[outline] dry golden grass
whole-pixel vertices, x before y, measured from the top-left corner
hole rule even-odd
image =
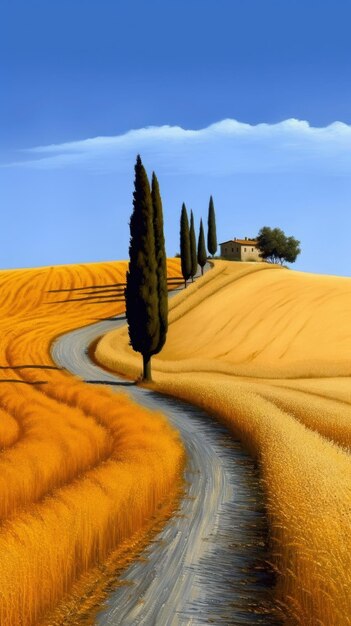
[[[0,296],[2,304],[0,323],[0,391],[0,520],[0,626],[34,625],[50,611],[83,573],[104,560],[111,551],[148,527],[148,520],[156,514],[160,505],[172,499],[178,487],[183,451],[177,435],[161,415],[148,412],[132,402],[122,393],[117,396],[103,387],[91,387],[59,370],[46,368],[53,365],[49,355],[50,343],[54,337],[66,331],[124,311],[123,297],[113,303],[102,287],[125,280],[126,263],[107,263],[0,272]],[[179,260],[169,260],[169,276],[179,276]]]
[[[216,414],[245,444],[259,460],[266,494],[271,534],[273,561],[278,573],[277,599],[288,624],[307,626],[345,626],[351,624],[351,458],[349,453],[351,440],[351,324],[351,279],[291,272],[274,266],[217,262],[214,269],[174,300],[171,305],[168,340],[163,352],[153,360],[153,376],[158,389],[193,402]],[[139,371],[139,365],[127,343],[126,328],[105,335],[96,348],[96,358],[110,368],[135,376]]]

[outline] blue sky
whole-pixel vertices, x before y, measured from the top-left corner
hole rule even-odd
[[[262,225],[278,226],[300,239],[303,251],[295,267],[300,270],[350,275],[349,233],[351,225],[351,80],[350,5],[349,1],[298,0],[133,0],[60,0],[23,2],[3,0],[0,11],[0,77],[2,95],[0,101],[0,198],[2,221],[0,233],[0,266],[5,268],[127,258],[134,160],[139,151],[150,175],[154,168],[159,179],[164,205],[168,254],[178,251],[178,220],[182,201],[193,209],[197,221],[206,216],[209,194],[214,196],[220,241],[233,236],[253,236]],[[331,241],[339,246],[336,254],[331,252]]]

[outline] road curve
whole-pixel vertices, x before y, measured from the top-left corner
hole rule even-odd
[[[111,386],[112,391],[125,388],[134,400],[151,409],[163,412],[181,435],[187,452],[185,475],[187,493],[181,503],[179,514],[168,522],[152,544],[142,553],[145,558],[134,563],[124,571],[121,579],[132,584],[119,586],[111,592],[96,619],[96,624],[100,626],[134,625],[155,626],[192,626],[209,623],[231,625],[276,624],[271,597],[272,578],[265,567],[265,519],[258,477],[252,461],[228,432],[202,411],[191,405],[131,384],[93,364],[87,353],[88,346],[101,335],[125,323],[125,317],[121,316],[79,329],[59,337],[52,346],[52,357],[57,364],[88,382],[100,382]]]

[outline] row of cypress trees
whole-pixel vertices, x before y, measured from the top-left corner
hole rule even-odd
[[[198,264],[201,268],[201,272],[203,275],[203,269],[207,260],[207,255],[203,224],[202,218],[200,221],[200,225],[197,246],[196,245],[196,240],[193,211],[190,212],[190,226],[186,207],[183,202],[181,213],[180,226],[180,252],[182,273],[186,288],[189,278],[193,279],[197,272]],[[213,257],[217,250],[217,242],[216,225],[214,205],[212,195],[209,202],[207,244],[208,250]]]
[[[143,358],[143,369],[142,380],[151,382],[151,357],[161,351],[166,339],[168,324],[168,307],[167,268],[163,224],[163,212],[158,180],[153,171],[151,187],[139,154],[136,161],[133,200],[133,209],[130,221],[129,267],[126,276],[125,298],[126,302],[126,315],[130,344],[135,351],[140,352]],[[185,204],[183,203],[181,217],[181,263],[185,286],[188,279],[196,275],[198,263],[202,271],[207,259],[203,224],[201,219],[197,248],[195,234],[194,217],[191,211],[190,228]],[[216,227],[213,200],[211,195],[208,218],[208,249],[213,256],[217,249]]]
[[[126,301],[126,314],[130,343],[134,350],[141,353],[143,358],[143,380],[151,382],[151,357],[159,352],[165,343],[168,325],[167,269],[163,225],[163,215],[162,204],[157,177],[153,171],[151,189],[146,172],[139,154],[135,166],[135,175],[133,199],[133,210],[130,221],[130,238],[129,253],[130,259],[126,279],[125,297]]]

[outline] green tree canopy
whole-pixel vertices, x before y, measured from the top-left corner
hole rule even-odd
[[[129,253],[130,259],[127,273],[125,294],[126,302],[126,314],[130,343],[134,350],[141,353],[143,357],[143,380],[151,380],[151,355],[155,353],[160,341],[159,303],[158,296],[157,264],[155,250],[155,239],[153,217],[153,208],[149,182],[139,154],[135,166],[135,175],[133,199],[133,210],[130,221],[130,238]]]
[[[300,247],[300,242],[291,236],[287,237],[281,229],[264,226],[259,232],[257,239],[257,244],[262,258],[273,263],[281,263],[285,262],[294,263],[301,251]]]
[[[197,262],[197,251],[195,231],[194,220],[193,212],[191,210],[190,223],[190,234],[189,232],[190,239],[190,243],[191,265],[191,277],[193,281],[193,278],[197,272],[198,263]]]
[[[187,280],[191,277],[191,256],[190,241],[189,224],[187,212],[184,202],[182,205],[180,225],[180,247],[181,265],[182,273],[185,283],[185,288]]]
[[[198,249],[197,254],[198,264],[199,264],[201,268],[201,272],[203,275],[203,268],[205,265],[207,261],[207,254],[206,250],[204,232],[202,218],[200,222],[200,227],[198,241]]]
[[[165,244],[163,222],[163,210],[158,181],[155,173],[153,171],[152,178],[151,194],[152,200],[155,249],[156,262],[157,284],[159,322],[159,340],[157,345],[151,354],[157,354],[165,344],[168,327],[168,299],[167,276],[167,262],[165,248]]]
[[[217,250],[217,241],[216,224],[214,204],[212,194],[210,197],[208,215],[208,225],[207,244],[208,250],[211,255],[214,256]]]

